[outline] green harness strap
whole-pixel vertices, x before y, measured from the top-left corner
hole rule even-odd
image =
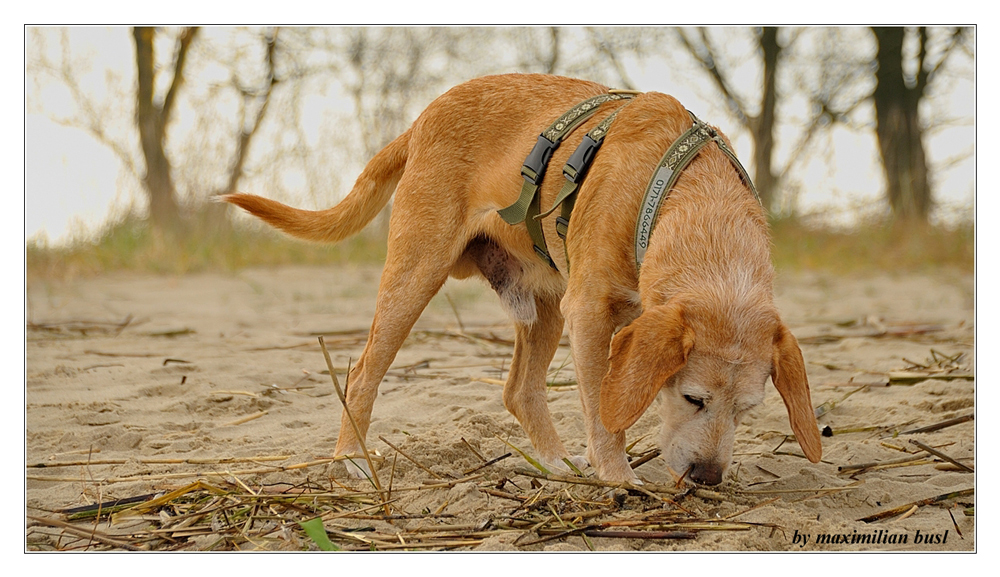
[[[637,269],[641,269],[642,262],[649,244],[650,237],[657,220],[662,201],[666,198],[683,170],[706,144],[714,141],[723,153],[727,156],[741,178],[751,191],[759,204],[759,195],[750,177],[733,152],[716,130],[699,119],[688,110],[694,125],[679,137],[668,149],[662,158],[647,187],[641,206],[635,229],[635,257]]]
[[[551,208],[544,212],[535,216],[534,220],[540,220],[562,206],[561,214],[556,220],[556,233],[563,240],[567,264],[567,273],[569,268],[569,258],[566,240],[570,218],[575,204],[577,190],[582,183],[597,152],[607,134],[610,127],[617,115],[625,106],[625,104],[614,111],[586,135],[581,143],[569,158],[563,168],[563,174],[567,181],[557,196]]]
[[[584,100],[562,115],[547,129],[541,133],[535,145],[523,164],[521,171],[524,181],[520,195],[515,203],[498,211],[502,219],[510,225],[524,223],[533,241],[535,252],[554,269],[558,270],[548,253],[540,221],[535,218],[540,212],[540,198],[537,192],[540,186],[548,163],[554,151],[570,133],[598,110],[601,104],[612,100],[631,99],[636,93],[625,91],[610,91],[609,93],[600,95]]]
[[[515,203],[497,212],[510,225],[524,223],[533,241],[535,252],[554,269],[558,269],[548,253],[540,221],[561,206],[561,214],[556,221],[556,230],[565,245],[569,222],[579,188],[614,119],[624,106],[618,108],[587,134],[564,166],[563,173],[567,181],[548,210],[541,213],[538,191],[548,163],[554,151],[571,132],[597,111],[601,104],[614,100],[627,100],[639,93],[628,91],[612,91],[583,101],[564,114],[540,135],[534,147],[523,164],[521,172],[524,179],[520,196]],[[647,186],[635,227],[635,258],[637,270],[640,270],[661,205],[685,168],[705,145],[713,141],[727,157],[743,181],[760,204],[760,197],[748,173],[717,131],[688,111],[693,125],[673,142],[661,159]]]

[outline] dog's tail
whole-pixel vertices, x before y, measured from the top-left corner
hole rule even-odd
[[[218,196],[218,200],[236,205],[289,235],[303,240],[331,243],[340,241],[358,232],[377,215],[389,200],[402,174],[407,160],[410,131],[407,130],[374,156],[366,166],[348,195],[335,206],[324,210],[312,211],[297,209],[269,199],[253,195],[238,193]]]

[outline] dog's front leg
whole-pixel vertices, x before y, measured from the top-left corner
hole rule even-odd
[[[609,365],[608,359],[611,339],[620,318],[635,316],[631,309],[637,308],[626,302],[614,307],[607,306],[607,296],[573,294],[569,291],[563,301],[562,310],[568,322],[571,344],[588,437],[587,457],[601,479],[606,481],[642,484],[629,465],[625,450],[625,433],[612,434],[603,425],[600,414],[600,396],[601,384]],[[620,311],[617,315],[612,315],[611,310]]]

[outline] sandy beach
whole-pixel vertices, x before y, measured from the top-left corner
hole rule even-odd
[[[731,530],[692,530],[691,539],[650,538],[607,533],[609,525],[588,536],[580,532],[542,541],[530,527],[503,529],[505,519],[531,513],[531,494],[560,494],[568,519],[574,506],[603,512],[586,522],[634,519],[673,507],[660,496],[532,478],[517,472],[531,467],[510,445],[532,453],[525,433],[503,406],[500,386],[512,353],[513,329],[485,283],[450,280],[421,317],[380,388],[367,439],[381,458],[377,473],[398,487],[463,480],[438,490],[400,492],[392,506],[396,519],[341,517],[326,527],[364,527],[377,549],[382,535],[405,537],[435,525],[487,527],[462,545],[435,548],[483,551],[838,550],[975,551],[974,474],[975,426],[974,419],[931,432],[898,434],[974,413],[974,282],[970,274],[835,276],[829,273],[779,273],[774,291],[781,314],[802,345],[821,428],[828,428],[822,463],[809,463],[793,440],[781,399],[769,384],[764,403],[751,411],[737,429],[734,461],[725,482],[708,493],[683,492],[675,502],[694,518],[743,523]],[[361,354],[373,314],[380,267],[359,265],[321,268],[291,267],[168,277],[121,273],[70,281],[27,281],[26,455],[26,549],[86,548],[88,539],[36,519],[68,520],[62,510],[117,499],[170,491],[201,478],[243,483],[250,489],[308,483],[366,492],[366,482],[348,479],[341,461],[281,471],[279,467],[331,457],[342,412],[316,338],[322,334],[339,372]],[[558,431],[572,454],[584,454],[585,432],[566,337],[551,364],[549,403]],[[315,545],[283,535],[279,519],[267,540],[226,541],[223,548],[297,550]],[[651,409],[627,433],[636,457],[654,450],[659,416]],[[126,543],[156,522],[154,517],[140,522],[74,522]],[[656,456],[634,469],[651,486],[675,484],[663,461]],[[170,543],[177,550],[198,550],[220,541],[204,534]],[[959,462],[959,466],[925,452],[915,440]],[[868,522],[861,520],[913,503],[902,512]],[[464,474],[510,451],[511,456]],[[933,497],[959,493],[934,504]]]

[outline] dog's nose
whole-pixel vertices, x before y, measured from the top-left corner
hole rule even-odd
[[[719,464],[712,462],[704,462],[700,463],[695,463],[689,476],[694,482],[707,485],[717,485],[722,481],[723,469]]]

